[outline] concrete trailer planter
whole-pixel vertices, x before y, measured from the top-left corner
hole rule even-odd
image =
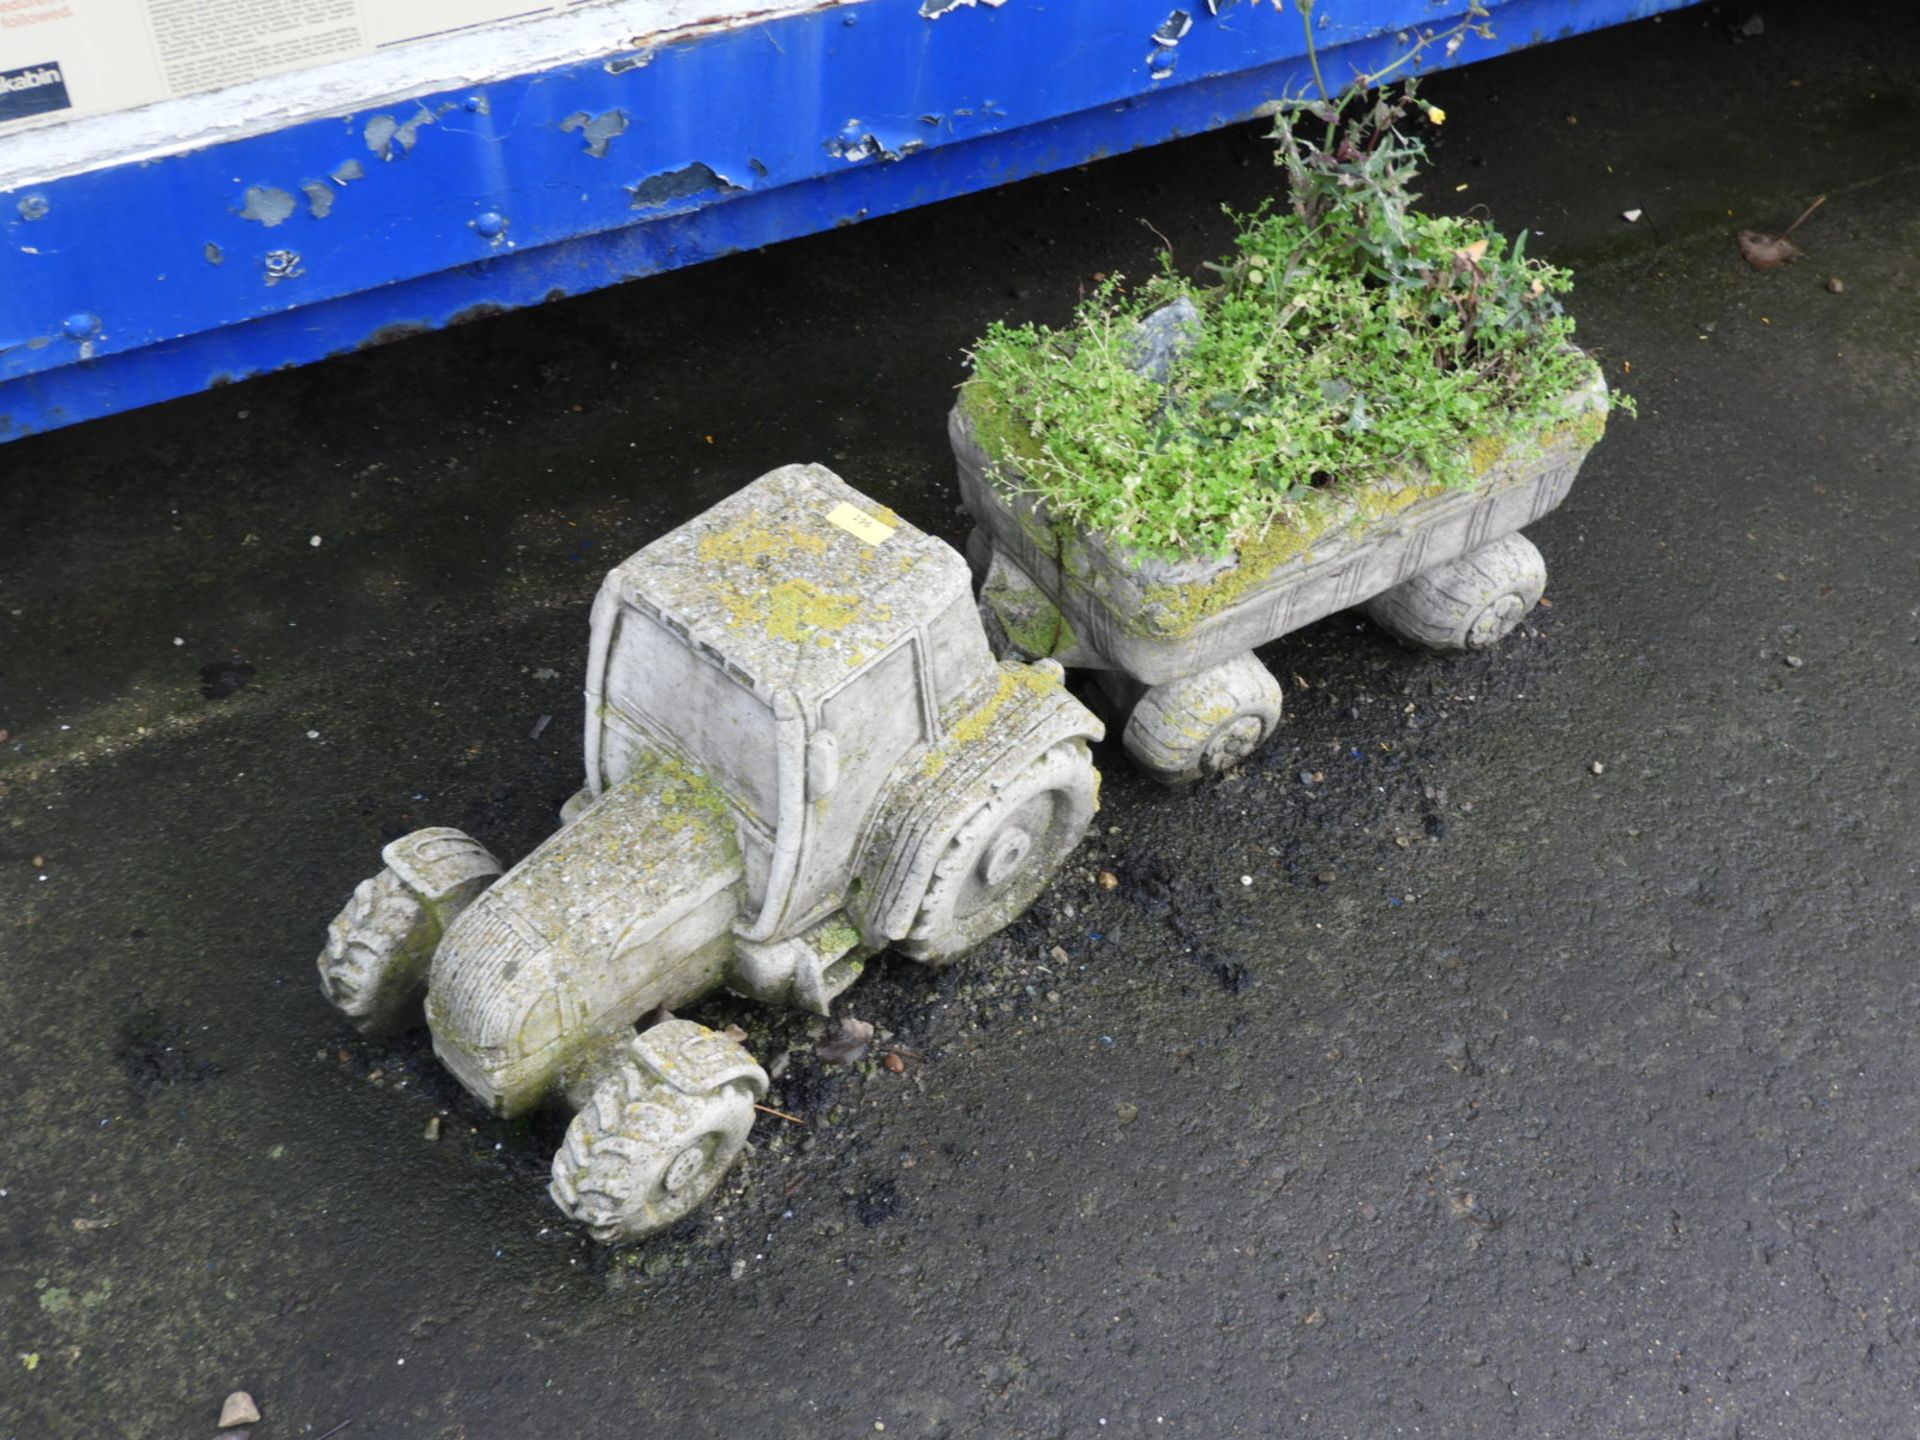
[[[776,470],[634,555],[608,575],[594,604],[586,699],[586,787],[562,810],[563,828],[509,871],[458,830],[423,829],[384,848],[385,870],[361,885],[332,927],[318,966],[326,996],[366,1030],[402,1027],[425,1013],[437,1055],[471,1092],[502,1116],[561,1099],[578,1110],[553,1165],[552,1198],[601,1241],[633,1238],[679,1220],[708,1196],[741,1151],[768,1076],[738,1043],[683,1019],[634,1032],[640,1018],[720,989],[823,1013],[883,947],[932,965],[955,959],[1020,915],[1080,839],[1096,807],[1097,779],[1087,749],[1103,728],[1065,689],[1059,664],[994,661],[960,556],[815,465]]]
[[[1256,647],[1339,610],[1361,605],[1376,622],[1409,643],[1441,651],[1483,650],[1498,643],[1538,601],[1545,586],[1545,561],[1520,530],[1560,503],[1604,427],[1608,395],[1596,365],[1588,382],[1564,399],[1565,420],[1527,441],[1472,447],[1476,484],[1462,489],[1431,488],[1417,475],[1373,485],[1350,497],[1339,521],[1308,536],[1276,526],[1266,537],[1217,558],[1162,559],[1054,519],[1028,486],[1010,446],[989,440],[1005,428],[975,411],[977,388],[969,385],[948,419],[963,501],[977,524],[968,542],[985,620],[1006,653],[1094,671],[1117,713],[1125,717],[1124,744],[1134,762],[1163,782],[1179,785],[1232,766],[1266,740],[1281,717],[1281,687],[1251,653]]]

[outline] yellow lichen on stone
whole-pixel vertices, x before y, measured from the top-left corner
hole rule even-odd
[[[667,835],[697,843],[716,835],[731,846],[737,839],[731,810],[721,789],[706,776],[670,755],[653,751],[624,784],[638,788],[653,785],[657,805],[656,820]]]
[[[798,553],[811,556],[823,555],[829,542],[825,536],[770,525],[763,515],[751,514],[723,530],[703,537],[696,548],[700,560],[708,565],[751,568]]]
[[[947,751],[951,749],[962,750],[977,745],[990,735],[1001,715],[1022,691],[1043,697],[1063,687],[1060,679],[1036,667],[1014,664],[1002,664],[995,690],[984,702],[969,712],[952,726],[946,743],[930,752],[923,762],[923,771],[929,775],[937,774],[944,765]]]
[[[824,557],[830,542],[826,536],[770,525],[763,516],[753,515],[699,542],[696,553],[702,563],[712,567],[711,590],[727,612],[729,628],[755,627],[774,639],[796,644],[810,639],[822,646],[834,644],[833,635],[861,616],[883,626],[892,618],[886,606],[871,606],[856,592],[831,592],[810,580],[796,576],[768,583],[784,566],[780,563],[796,556]]]

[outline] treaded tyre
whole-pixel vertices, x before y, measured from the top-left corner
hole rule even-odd
[[[395,1032],[419,1021],[432,956],[447,925],[501,870],[499,863],[483,846],[457,830],[437,827],[409,834],[384,849],[387,868],[357,886],[346,907],[330,923],[326,945],[317,960],[323,994],[364,1033],[374,1035]]]
[[[1085,739],[1075,738],[1053,745],[970,813],[951,834],[929,880],[909,933],[893,947],[909,958],[924,964],[943,964],[958,958],[1004,927],[1034,901],[1081,838],[1097,807],[1098,780]]]
[[[1362,607],[1376,623],[1407,643],[1439,652],[1461,652],[1491,648],[1512,631],[1539,600],[1545,589],[1546,565],[1538,549],[1517,531],[1453,561],[1424,572],[1376,596]]]
[[[1250,652],[1199,673],[1149,688],[1134,707],[1123,734],[1123,746],[1138,765],[1166,785],[1185,785],[1232,768],[1261,745],[1276,727],[1282,712],[1282,687]]]
[[[739,1052],[732,1076],[708,1089],[692,1092],[650,1067],[646,1037],[635,1037],[575,1116],[553,1161],[549,1194],[557,1206],[601,1244],[633,1240],[676,1223],[697,1209],[720,1183],[744,1147],[754,1119],[754,1101],[767,1090],[767,1078],[742,1047],[691,1022],[670,1021],[654,1030],[681,1027],[698,1032],[701,1045]]]

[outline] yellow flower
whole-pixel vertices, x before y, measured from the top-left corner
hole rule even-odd
[[[1427,117],[1432,124],[1437,126],[1445,123],[1447,116],[1444,110],[1436,106],[1428,106],[1427,111]]]

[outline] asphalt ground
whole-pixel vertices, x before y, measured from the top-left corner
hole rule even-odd
[[[1796,2],[1697,9],[1475,65],[1431,85],[1448,114],[1426,191],[1438,207],[1478,205],[1578,272],[1581,335],[1640,413],[1615,422],[1565,505],[1531,531],[1551,564],[1550,603],[1496,655],[1441,661],[1340,616],[1265,649],[1291,707],[1279,737],[1236,775],[1173,795],[1131,776],[1110,745],[1099,828],[1035,912],[953,971],[882,962],[840,1004],[877,1025],[906,1068],[823,1064],[805,1019],[720,999],[697,1013],[789,1058],[749,1157],[715,1205],[660,1239],[608,1251],[563,1224],[543,1194],[559,1121],[492,1121],[438,1069],[424,1035],[365,1042],[324,1005],[312,966],[327,921],[395,833],[455,823],[511,858],[536,845],[575,786],[587,605],[606,567],[767,468],[812,458],[951,541],[963,538],[942,424],[968,341],[995,316],[1063,317],[1098,272],[1146,273],[1162,234],[1189,267],[1226,248],[1222,203],[1250,207],[1276,183],[1259,127],[1238,129],[7,446],[0,528],[0,1438],[211,1435],[224,1394],[249,1389],[271,1436],[1142,1436],[1889,1437],[1920,1429],[1920,1072],[1914,764],[1919,696],[1920,27],[1910,4]],[[1799,264],[1758,275],[1735,252],[1736,229],[1780,229],[1821,193]]]

